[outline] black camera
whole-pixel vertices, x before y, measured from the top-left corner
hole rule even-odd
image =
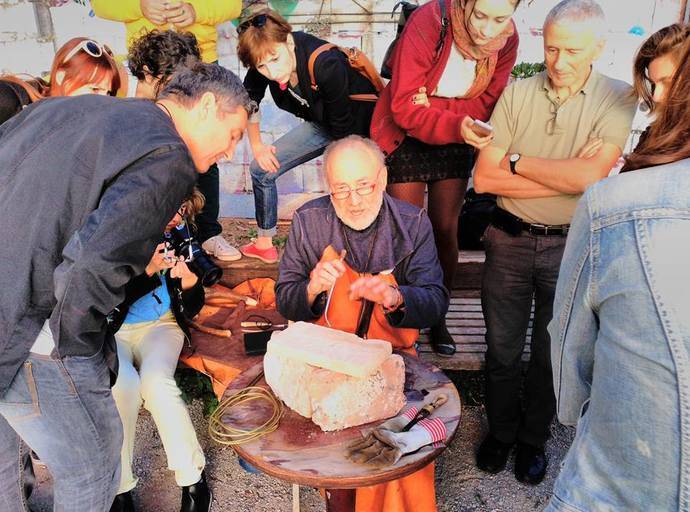
[[[182,257],[192,272],[197,275],[205,287],[209,287],[217,283],[222,278],[223,270],[215,264],[192,235],[186,222],[184,222],[165,233],[164,238],[167,250],[172,250],[177,257]]]

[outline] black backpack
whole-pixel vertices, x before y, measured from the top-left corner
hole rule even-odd
[[[463,250],[478,250],[483,249],[482,237],[486,229],[491,222],[492,214],[496,207],[496,196],[487,193],[477,194],[473,188],[469,188],[465,195],[464,203],[461,210],[458,227],[458,240],[459,248]]]
[[[395,48],[406,23],[410,16],[420,5],[403,0],[395,5],[391,13],[391,17],[393,17],[398,8],[401,7],[395,39],[391,42],[385,54],[382,65],[380,74],[382,78],[391,79],[392,75],[391,62],[392,55]],[[436,47],[436,56],[438,56],[443,47],[447,29],[449,25],[449,21],[446,15],[446,11],[445,0],[438,0],[441,13],[441,28],[439,40]]]

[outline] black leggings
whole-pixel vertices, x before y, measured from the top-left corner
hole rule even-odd
[[[201,243],[214,236],[219,235],[222,231],[222,227],[218,221],[219,209],[219,172],[217,164],[213,164],[206,173],[198,174],[197,179],[197,187],[204,196],[205,200],[204,208],[196,217],[197,232],[196,235],[200,243]]]
[[[391,196],[403,200],[421,208],[424,208],[424,193],[428,185],[428,214],[432,224],[438,255],[444,275],[444,284],[448,290],[452,289],[453,282],[458,260],[458,224],[460,211],[469,179],[455,178],[429,182],[413,182],[389,184],[387,190]]]

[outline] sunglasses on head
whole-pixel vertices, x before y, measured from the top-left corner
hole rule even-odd
[[[65,63],[75,56],[79,51],[83,51],[92,57],[97,58],[101,57],[105,53],[112,57],[113,53],[107,45],[102,45],[92,40],[83,40],[72,49],[66,56],[62,62]]]
[[[271,17],[267,14],[258,14],[245,21],[239,25],[237,29],[238,35],[243,33],[250,27],[252,26],[257,28],[261,28],[265,26],[267,21]]]

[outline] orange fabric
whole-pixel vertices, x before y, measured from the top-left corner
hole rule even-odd
[[[346,273],[338,279],[332,292],[332,297],[328,308],[320,318],[314,323],[351,333],[355,333],[363,302],[350,300],[348,295],[350,286],[356,279],[365,275],[356,272],[344,262]],[[389,341],[394,348],[416,356],[414,345],[419,335],[419,330],[408,328],[397,328],[390,325],[381,306],[377,304],[374,308],[367,336],[370,339],[379,339]],[[340,258],[339,254],[330,245],[324,250],[321,261],[331,261]],[[395,277],[391,274],[380,276],[393,285],[397,284]]]
[[[355,512],[436,512],[436,506],[434,476],[434,464],[432,463],[406,477],[383,484],[356,489],[356,503]],[[344,262],[346,273],[336,281],[328,309],[315,323],[351,333],[355,332],[363,302],[350,300],[348,296],[351,283],[364,275],[356,272]],[[381,306],[375,305],[367,335],[368,339],[380,339],[389,341],[394,348],[416,356],[414,344],[420,334],[417,329],[392,327],[388,322]],[[331,261],[341,257],[330,244],[324,251],[320,261]],[[391,274],[381,276],[394,286],[398,283]]]
[[[235,293],[253,298],[258,301],[258,306],[246,306],[242,300],[235,306],[221,306],[205,305],[195,319],[196,323],[218,330],[231,330],[232,339],[192,330],[193,347],[184,347],[180,357],[182,363],[210,377],[214,392],[220,401],[230,383],[245,370],[249,360],[253,365],[259,358],[246,356],[242,340],[242,333],[238,324],[251,313],[256,313],[275,321],[282,319],[275,311],[275,281],[270,278],[255,278],[241,283],[231,290]],[[229,291],[227,287],[217,284],[213,288],[220,292]]]
[[[405,477],[382,484],[356,489],[356,497],[355,512],[436,512],[436,505],[434,475],[434,463],[432,462],[420,470]]]
[[[255,278],[242,282],[233,289],[234,292],[249,296],[255,299],[259,302],[259,307],[264,308],[275,308],[276,304],[275,289],[275,281],[271,278]]]
[[[209,377],[211,380],[214,393],[219,400],[221,400],[228,386],[243,370],[228,366],[225,362],[217,361],[205,358],[197,353],[189,355],[180,355],[180,361],[191,368]]]

